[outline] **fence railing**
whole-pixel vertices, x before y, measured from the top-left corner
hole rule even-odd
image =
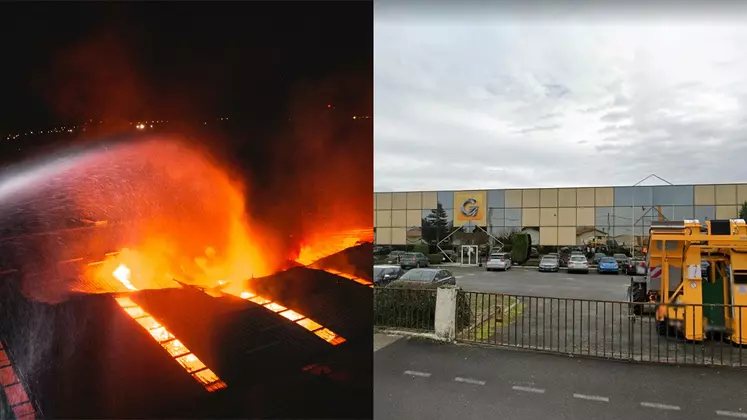
[[[425,288],[374,287],[374,326],[422,332],[433,332],[435,327],[435,314],[437,290]]]
[[[747,306],[714,304],[670,306],[670,322],[657,322],[655,315],[657,308],[656,304],[529,296],[459,291],[469,306],[470,322],[461,322],[457,313],[457,324],[464,327],[458,328],[457,341],[522,348],[573,355],[580,355],[646,362],[731,366],[747,366],[747,354],[740,342],[747,343],[747,338],[739,338],[743,320],[747,324]],[[699,325],[700,336],[685,336],[683,332],[687,325]]]

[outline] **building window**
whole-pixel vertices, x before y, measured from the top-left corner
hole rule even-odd
[[[521,227],[522,223],[521,216],[521,209],[505,209],[505,226],[510,227]]]
[[[489,190],[487,193],[487,203],[488,207],[493,208],[505,208],[505,190]]]
[[[646,186],[639,186],[635,187],[614,187],[614,202],[615,206],[651,206],[653,203],[653,192],[652,187]]]
[[[437,197],[438,197],[438,201],[444,209],[453,209],[454,205],[453,198],[454,200],[454,195],[453,191],[439,191]]]
[[[698,220],[702,223],[708,220],[712,220],[716,219],[716,210],[714,205],[706,205],[702,206],[694,206],[694,219]]]
[[[671,206],[674,205],[694,205],[694,186],[657,186],[653,187],[653,205]]]
[[[505,226],[505,209],[501,208],[489,208],[489,226],[501,227]]]

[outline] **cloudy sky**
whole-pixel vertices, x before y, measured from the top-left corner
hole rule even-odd
[[[690,19],[625,19],[605,22],[604,16],[551,23],[546,19],[535,19],[529,14],[501,17],[490,11],[478,19],[471,13],[402,13],[395,8],[377,8],[375,20],[375,191],[435,190],[596,185],[630,185],[653,173],[674,183],[743,182],[747,180],[747,26],[716,19],[707,24]]]

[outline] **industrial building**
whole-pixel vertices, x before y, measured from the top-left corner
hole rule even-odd
[[[701,221],[734,218],[738,216],[741,203],[747,202],[747,184],[710,184],[706,185],[676,185],[511,189],[455,191],[379,192],[374,193],[375,244],[397,246],[423,244],[444,246],[477,245],[496,240],[511,232],[525,232],[531,234],[533,245],[543,247],[583,246],[592,243],[612,240],[624,247],[645,247],[651,221],[697,219]]]

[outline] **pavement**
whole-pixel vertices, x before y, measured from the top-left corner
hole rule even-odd
[[[627,288],[630,283],[630,276],[624,275],[606,275],[599,274],[592,270],[589,274],[570,274],[564,270],[554,273],[538,272],[536,268],[524,268],[514,267],[507,271],[487,271],[483,268],[477,267],[447,267],[455,275],[457,286],[467,291],[474,291],[513,294],[517,295],[580,299],[627,301]]]
[[[620,362],[500,349],[441,343],[423,339],[377,334],[374,338],[374,405],[375,419],[474,419],[535,420],[541,418],[580,420],[651,418],[693,420],[747,418],[747,376],[743,370],[723,368],[662,366]]]

